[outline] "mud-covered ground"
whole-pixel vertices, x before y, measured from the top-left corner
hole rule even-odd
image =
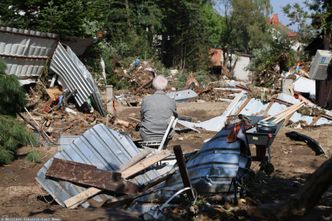
[[[260,166],[256,163],[252,163],[252,168],[256,173],[254,181],[247,191],[247,198],[245,203],[253,202],[250,205],[259,205],[267,203],[276,203],[289,198],[291,194],[295,193],[303,184],[306,178],[326,160],[329,158],[332,152],[332,142],[330,137],[332,134],[332,126],[323,126],[319,127],[302,129],[282,128],[279,132],[272,146],[272,162],[275,168],[275,172],[268,176],[258,171]],[[0,217],[49,217],[67,220],[134,220],[139,218],[139,214],[129,213],[125,209],[104,208],[91,208],[87,209],[79,208],[72,210],[61,207],[49,197],[38,185],[34,179],[37,172],[46,160],[50,158],[57,150],[57,146],[52,147],[39,147],[42,154],[42,163],[38,164],[29,162],[22,157],[8,165],[0,167],[0,189],[1,193],[0,202]],[[224,102],[189,102],[178,104],[178,113],[183,116],[191,117],[193,121],[203,121],[219,115],[224,111],[228,104]],[[192,131],[187,133],[176,134],[168,146],[170,148],[175,144],[180,144],[186,152],[191,151],[200,147],[204,140],[213,136],[214,132],[206,132],[196,133]],[[323,197],[319,205],[314,210],[304,217],[297,217],[296,220],[332,220],[332,188]],[[314,152],[304,143],[293,141],[286,137],[285,133],[293,130],[300,132],[308,135],[320,142],[327,152],[329,156],[315,156]],[[139,107],[123,107],[118,109],[118,118],[124,120],[130,121],[129,117],[139,118]],[[200,213],[192,218],[196,220],[226,220],[218,211],[218,205],[216,210],[212,212]],[[134,132],[132,127],[121,129],[127,131],[133,138],[137,138],[138,134]],[[230,219],[240,219],[239,217]],[[249,218],[242,218],[245,220]]]

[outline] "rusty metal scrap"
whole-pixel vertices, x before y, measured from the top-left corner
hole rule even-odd
[[[47,172],[46,171],[46,176],[49,177],[63,180],[83,185],[96,187],[105,190],[115,192],[119,194],[130,194],[138,192],[138,186],[131,182],[127,181],[122,178],[120,173],[107,171],[99,169],[95,166],[76,162],[70,161],[54,158],[52,163]]]

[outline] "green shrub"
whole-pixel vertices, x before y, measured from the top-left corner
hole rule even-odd
[[[26,157],[26,159],[32,162],[36,163],[40,163],[41,161],[41,156],[40,152],[39,152],[36,150],[32,150],[31,153],[30,151]]]

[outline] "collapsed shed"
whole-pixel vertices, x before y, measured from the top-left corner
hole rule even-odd
[[[106,111],[105,111],[101,101],[99,90],[91,74],[68,45],[66,49],[60,42],[59,36],[57,34],[49,33],[45,33],[37,31],[7,27],[0,27],[0,58],[3,59],[7,67],[5,71],[6,74],[12,74],[18,76],[21,85],[25,85],[35,83],[42,74],[48,65],[48,61],[51,60],[50,68],[59,76],[63,87],[68,89],[74,94],[76,102],[81,107],[90,97],[94,106],[102,116],[106,116]]]

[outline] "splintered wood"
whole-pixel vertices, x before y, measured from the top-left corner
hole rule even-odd
[[[274,115],[267,117],[262,120],[266,121],[270,120],[274,123],[279,123],[284,120],[288,118],[295,112],[303,106],[304,106],[305,102],[304,101],[300,101],[302,102],[293,105],[289,107],[283,111],[280,112]]]

